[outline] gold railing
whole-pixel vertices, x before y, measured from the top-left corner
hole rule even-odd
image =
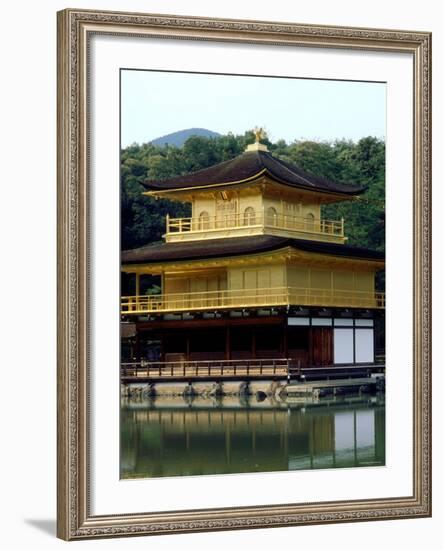
[[[171,218],[167,215],[166,224],[166,236],[180,234],[212,232],[217,231],[228,230],[262,228],[286,230],[310,234],[323,235],[344,238],[344,220],[342,219],[337,221],[285,215],[280,214],[270,215],[261,212],[248,214],[247,213],[239,214],[234,214],[215,217],[205,216],[198,218]]]
[[[385,308],[385,293],[350,290],[285,287],[276,288],[267,288],[211,291],[203,292],[179,293],[138,296],[126,296],[121,298],[121,314],[126,315],[140,315],[157,312],[174,312],[194,310],[204,310],[293,305],[346,307]]]

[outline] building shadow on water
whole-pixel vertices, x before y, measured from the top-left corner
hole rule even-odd
[[[192,399],[165,395],[154,399],[122,399],[121,420],[121,475],[123,479],[142,477],[166,477],[178,475],[194,475],[280,471],[329,468],[342,468],[385,465],[385,422],[384,395],[336,397],[310,401],[294,398],[279,403],[272,399],[254,396],[247,400],[235,396],[213,399],[193,396]]]

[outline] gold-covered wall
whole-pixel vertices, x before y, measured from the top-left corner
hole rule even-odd
[[[338,268],[320,269],[304,265],[297,266],[291,265],[287,267],[287,283],[288,287],[321,289],[348,290],[372,292],[375,288],[375,270],[360,270],[355,268],[351,269],[342,269]]]
[[[312,215],[314,220],[320,220],[320,205],[319,201],[310,200],[296,195],[283,197],[279,198],[271,195],[265,195],[263,198],[263,203],[262,208],[265,214],[269,218],[275,213],[280,221],[283,217],[296,218],[307,218]]]
[[[261,193],[259,187],[245,189],[240,192],[235,191],[207,193],[202,193],[194,196],[192,203],[192,219],[204,221],[205,218],[212,220],[216,219],[221,220],[232,217],[233,221],[237,217],[237,221],[243,221],[244,217],[250,212],[257,217],[263,212],[263,202]]]
[[[280,288],[286,286],[286,266],[283,264],[279,265],[266,265],[247,268],[237,267],[229,268],[228,273],[228,287],[230,290],[263,288]]]
[[[223,290],[227,290],[227,277],[226,270],[222,271],[202,271],[198,272],[190,272],[188,275],[182,272],[177,274],[171,273],[165,273],[163,280],[163,285],[164,287],[162,291],[165,294],[170,294],[198,292],[203,292]]]
[[[205,271],[205,270],[175,273],[165,273],[163,280],[163,293],[168,294],[215,291],[222,290],[235,290],[265,288],[269,289],[287,287],[294,288],[346,290],[370,292],[374,291],[375,270],[359,269],[355,267],[347,269],[333,268],[322,269],[305,265],[288,265],[282,263],[272,265],[266,264],[247,267],[235,266],[216,271]]]
[[[206,216],[210,219],[223,219],[227,216],[231,217],[237,216],[238,221],[243,221],[245,217],[254,215],[258,218],[263,215],[268,216],[277,215],[280,220],[284,217],[298,217],[305,218],[311,216],[316,220],[320,219],[320,207],[321,201],[320,197],[315,198],[309,193],[302,194],[286,191],[277,192],[275,184],[271,185],[264,179],[265,183],[236,190],[216,191],[212,193],[204,192],[195,194],[192,198],[192,218],[196,220],[202,219]],[[272,189],[273,193],[265,192],[266,188]]]

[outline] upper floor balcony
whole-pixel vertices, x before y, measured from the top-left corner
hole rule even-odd
[[[136,296],[125,296],[121,298],[121,315],[144,315],[154,313],[167,313],[193,311],[218,310],[259,307],[300,306],[310,306],[385,309],[385,294],[381,292],[348,290],[289,287],[280,287],[278,288],[265,288],[176,293]]]
[[[346,239],[344,232],[344,220],[328,220],[316,218],[312,215],[306,217],[285,215],[276,213],[258,212],[251,208],[246,210],[241,214],[232,214],[220,216],[210,216],[203,212],[199,217],[179,218],[171,218],[167,216],[165,238],[167,242],[188,241],[195,240],[247,236],[261,234],[267,234],[304,239],[337,243],[344,243]]]

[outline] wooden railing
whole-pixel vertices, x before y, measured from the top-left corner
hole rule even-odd
[[[157,312],[175,312],[195,310],[206,310],[251,307],[282,306],[286,305],[348,307],[385,308],[385,293],[348,290],[286,287],[278,287],[276,288],[267,288],[211,291],[203,292],[179,293],[138,296],[125,296],[121,298],[121,314],[126,315],[140,315]]]
[[[344,222],[343,218],[337,221],[286,215],[281,214],[269,215],[262,212],[251,214],[235,214],[213,217],[208,216],[183,218],[171,218],[167,215],[166,224],[166,237],[178,234],[184,236],[187,234],[196,233],[214,232],[228,230],[249,229],[249,230],[265,228],[287,230],[307,234],[328,236],[336,238],[344,238]]]
[[[289,359],[275,358],[277,359],[222,360],[185,361],[165,362],[144,362],[121,363],[121,375],[125,378],[148,378],[153,379],[162,378],[184,378],[227,377],[231,378],[241,377],[286,376],[291,372],[298,372],[300,366]]]
[[[182,379],[194,380],[198,379],[249,378],[257,379],[270,377],[285,378],[300,377],[302,374],[309,377],[323,369],[328,373],[338,377],[365,369],[367,374],[384,369],[384,365],[368,364],[335,366],[331,364],[320,367],[302,367],[299,360],[287,358],[271,358],[269,359],[216,360],[153,362],[143,360],[139,362],[125,362],[121,364],[121,377],[126,380],[137,379],[155,380]]]

